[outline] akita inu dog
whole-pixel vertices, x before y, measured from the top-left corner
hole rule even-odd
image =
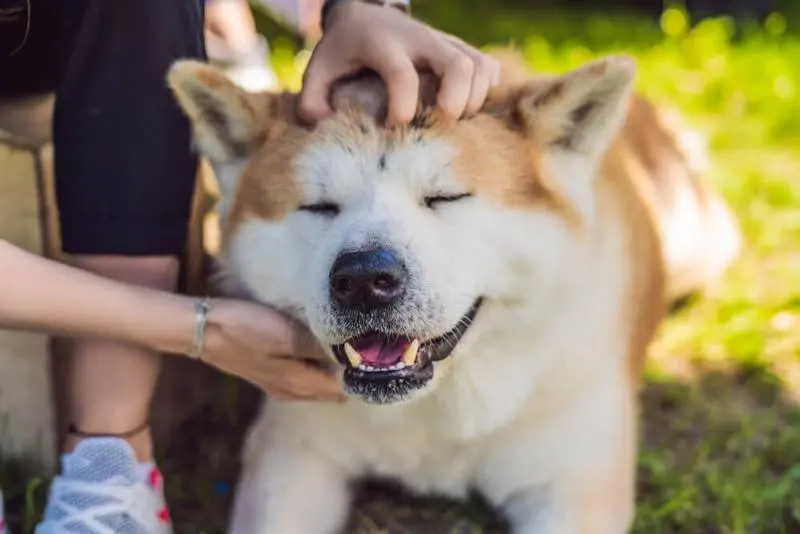
[[[436,79],[423,75],[418,116],[408,126],[385,128],[386,92],[379,78],[367,74],[340,83],[331,98],[337,113],[312,128],[302,125],[295,115],[293,94],[244,93],[211,66],[181,61],[172,67],[168,80],[193,125],[199,147],[215,168],[222,192],[223,248],[220,260],[227,275],[260,301],[274,305],[306,323],[331,355],[350,400],[342,404],[267,402],[250,432],[231,527],[234,534],[334,534],[342,531],[349,514],[351,482],[369,476],[393,478],[412,491],[462,497],[474,489],[507,515],[515,534],[620,534],[628,530],[634,515],[637,391],[646,351],[662,318],[668,298],[700,287],[719,273],[737,252],[738,233],[722,203],[695,176],[675,137],[648,102],[632,94],[635,64],[625,57],[605,57],[559,77],[530,76],[509,65],[480,115],[459,121],[447,120],[434,107]]]

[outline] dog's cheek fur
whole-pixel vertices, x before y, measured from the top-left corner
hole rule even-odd
[[[508,210],[489,200],[477,198],[468,206],[441,215],[441,235],[433,237],[429,244],[431,251],[436,251],[449,268],[440,272],[439,287],[450,289],[448,282],[459,271],[469,272],[472,294],[510,302],[523,298],[519,293],[520,283],[528,286],[533,292],[524,294],[524,300],[537,300],[536,295],[550,285],[550,281],[559,268],[565,248],[573,238],[571,227],[562,214],[557,211],[543,207],[529,210]],[[441,243],[448,243],[448,247],[442,251]],[[525,247],[520,247],[521,242],[527,243]],[[427,270],[436,270],[430,265]]]
[[[235,232],[229,235],[225,255],[222,259],[223,269],[236,274],[246,291],[260,301],[269,304],[285,311],[305,322],[306,306],[309,298],[301,292],[308,290],[309,270],[314,252],[314,243],[310,238],[311,233],[307,225],[299,224],[295,221],[290,222],[285,220],[273,222],[251,219],[239,224]]]

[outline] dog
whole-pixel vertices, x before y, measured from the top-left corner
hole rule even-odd
[[[608,56],[561,75],[534,75],[502,56],[503,73],[479,115],[456,121],[443,116],[435,107],[436,78],[422,73],[418,113],[408,126],[384,127],[388,93],[377,75],[365,72],[338,84],[332,94],[335,114],[311,128],[298,119],[295,94],[249,93],[237,88],[213,67],[187,60],[172,65],[167,80],[191,123],[199,151],[212,163],[221,189],[222,248],[219,260],[227,281],[305,323],[328,352],[348,398],[343,404],[267,401],[249,432],[230,527],[233,534],[339,534],[350,515],[352,483],[367,476],[394,479],[412,492],[462,498],[475,489],[507,517],[514,534],[620,534],[628,531],[634,519],[638,397],[645,356],[672,299],[707,288],[735,258],[739,244],[736,224],[720,197],[700,178],[677,133],[655,106],[633,92],[636,64],[625,56]]]

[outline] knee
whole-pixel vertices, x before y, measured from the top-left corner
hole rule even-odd
[[[122,256],[72,255],[69,262],[78,268],[116,280],[142,286],[171,291],[176,288],[179,268],[179,262],[177,258],[172,256],[157,256],[135,257]]]

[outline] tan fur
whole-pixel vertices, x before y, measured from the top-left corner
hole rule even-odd
[[[207,66],[189,61],[176,63],[171,72],[170,84],[191,120],[197,137],[201,141],[214,126],[202,115],[190,93],[191,89],[212,93],[240,114],[230,122],[238,128],[231,134],[249,147],[259,147],[249,164],[238,195],[242,198],[224,225],[224,233],[251,216],[277,220],[298,207],[299,194],[292,181],[292,169],[282,168],[304,145],[331,139],[347,139],[355,145],[370,135],[386,114],[387,92],[378,78],[365,76],[339,82],[331,99],[335,108],[343,111],[349,118],[330,129],[316,132],[302,126],[296,112],[295,94],[241,93],[220,73]],[[714,282],[735,258],[741,246],[737,225],[721,197],[694,171],[674,132],[654,105],[639,95],[631,96],[626,122],[605,158],[618,172],[634,182],[663,236],[670,231],[665,220],[684,217],[682,210],[690,213],[700,225],[689,222],[694,231],[684,239],[693,240],[683,258],[665,257],[668,280],[666,293],[671,301],[702,290]],[[463,155],[455,160],[467,187],[514,207],[530,202],[543,202],[568,210],[567,204],[538,171],[536,146],[528,148],[531,157],[527,161],[512,157],[526,141],[497,122],[504,119],[521,125],[522,117],[513,115],[526,94],[540,107],[559,97],[563,84],[549,83],[554,77],[541,75],[532,80],[522,57],[510,49],[493,53],[502,66],[501,84],[491,89],[484,113],[455,130],[452,123],[431,112],[439,82],[429,73],[421,73],[419,116],[429,122],[424,133],[398,128],[391,133],[396,143],[411,135],[440,135],[451,132]],[[536,134],[540,143],[558,137],[564,125],[540,119]],[[513,168],[499,173],[493,163],[500,158]],[[681,197],[690,205],[676,206]],[[270,180],[262,178],[269,171]]]
[[[742,244],[737,223],[724,201],[690,160],[678,137],[681,133],[666,121],[663,113],[652,103],[635,94],[630,103],[626,123],[608,156],[608,160],[613,160],[618,172],[627,175],[636,185],[642,198],[655,218],[662,243],[677,243],[663,248],[668,276],[666,292],[669,300],[673,301],[707,288],[716,282],[726,268],[738,255]]]
[[[596,61],[562,76],[533,76],[506,54],[502,79],[477,117],[453,122],[434,109],[437,80],[423,72],[418,113],[410,125],[386,129],[386,90],[377,76],[361,75],[339,83],[331,98],[337,114],[313,128],[297,120],[293,95],[243,95],[210,69],[186,62],[173,68],[170,82],[194,126],[201,149],[214,160],[224,186],[224,261],[231,274],[249,285],[254,295],[307,321],[323,345],[341,344],[353,334],[336,323],[327,287],[328,265],[338,253],[379,244],[401,250],[423,272],[400,326],[422,340],[443,336],[463,313],[465,293],[479,293],[488,300],[452,356],[435,363],[435,375],[420,393],[388,400],[353,398],[342,406],[270,402],[251,430],[232,526],[233,534],[338,534],[348,511],[347,483],[366,475],[393,476],[416,491],[461,496],[473,486],[509,516],[514,534],[620,534],[628,530],[634,514],[638,390],[648,347],[665,313],[667,301],[706,286],[730,260],[731,249],[681,248],[686,221],[708,221],[706,237],[734,228],[711,189],[697,177],[672,130],[649,102],[631,93],[634,63],[623,56]],[[429,195],[473,194],[473,199],[439,212],[420,203]],[[298,213],[299,208],[328,203],[346,206],[333,215]]]
[[[624,225],[629,231],[627,242],[627,255],[632,260],[631,264],[628,311],[627,319],[633,324],[629,355],[632,380],[638,385],[643,370],[647,347],[654,336],[657,327],[665,312],[665,301],[666,274],[655,224],[656,214],[651,210],[636,182],[625,173],[625,169],[619,165],[617,152],[613,145],[601,166],[602,174],[599,184],[607,189],[605,193],[614,198],[620,203],[624,217]]]
[[[223,238],[250,217],[271,220],[280,220],[299,206],[301,199],[301,192],[294,180],[293,170],[287,164],[303,147],[307,142],[305,132],[296,127],[287,126],[282,134],[280,143],[261,148],[255,151],[243,173],[236,193],[238,198],[246,199],[246,201],[236,202],[230,215],[223,226]]]

